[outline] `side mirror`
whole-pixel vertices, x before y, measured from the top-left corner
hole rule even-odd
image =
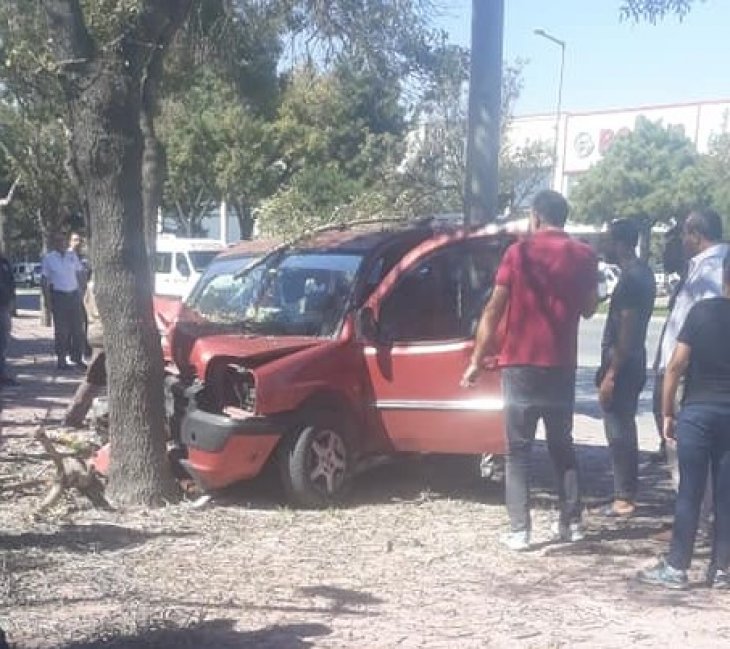
[[[377,341],[380,333],[379,326],[372,308],[367,306],[358,311],[356,317],[356,331],[358,338],[374,341]]]

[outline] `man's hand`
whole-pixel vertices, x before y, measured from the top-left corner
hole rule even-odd
[[[478,378],[484,370],[491,370],[497,368],[498,364],[498,360],[496,356],[491,356],[486,358],[481,363],[477,364],[472,360],[462,376],[460,384],[462,388],[471,388],[475,386]]]
[[[609,410],[612,404],[615,385],[615,379],[612,373],[607,373],[602,380],[599,387],[599,401],[601,408],[605,411]]]
[[[676,440],[676,420],[674,416],[663,416],[663,428],[662,433],[665,440]]]
[[[481,373],[481,367],[477,364],[472,361],[468,366],[465,371],[460,382],[460,386],[463,388],[471,388],[475,386],[478,378]]]

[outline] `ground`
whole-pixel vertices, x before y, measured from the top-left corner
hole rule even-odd
[[[480,482],[472,459],[435,457],[403,460],[376,469],[359,477],[348,506],[328,511],[296,511],[283,506],[280,494],[265,482],[232,490],[214,504],[201,508],[185,503],[153,511],[106,512],[91,508],[82,498],[71,497],[38,518],[31,514],[46,489],[43,484],[12,491],[3,490],[9,483],[51,476],[46,458],[31,438],[38,417],[46,418],[53,430],[79,378],[52,372],[50,329],[39,327],[34,310],[20,310],[10,355],[22,386],[5,391],[0,466],[0,625],[18,649],[161,648],[352,648],[611,647],[720,647],[730,643],[728,597],[700,586],[708,550],[700,547],[691,576],[697,587],[685,593],[660,592],[638,585],[631,577],[666,548],[652,536],[670,522],[672,493],[666,468],[646,461],[657,440],[646,411],[642,416],[642,497],[638,515],[627,522],[607,523],[590,511],[610,489],[606,451],[590,385],[590,369],[581,370],[576,432],[586,494],[588,538],[576,545],[555,544],[548,539],[555,503],[546,450],[541,442],[535,455],[534,550],[517,555],[501,548],[498,539],[506,524],[501,487]]]

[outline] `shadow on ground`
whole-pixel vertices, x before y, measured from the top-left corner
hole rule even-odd
[[[186,628],[151,628],[127,635],[120,635],[63,645],[60,649],[198,649],[206,648],[217,649],[242,649],[247,648],[268,649],[305,649],[314,645],[309,639],[328,635],[332,632],[329,626],[316,623],[307,623],[276,625],[253,631],[240,632],[235,630],[235,621],[222,619],[202,622]]]
[[[184,532],[169,533],[147,532],[121,526],[106,524],[92,524],[88,525],[66,525],[53,532],[44,533],[38,532],[26,532],[18,534],[0,534],[0,550],[25,550],[32,548],[49,550],[62,549],[67,551],[83,553],[119,550],[144,544],[148,540],[160,537],[180,538],[192,534]]]

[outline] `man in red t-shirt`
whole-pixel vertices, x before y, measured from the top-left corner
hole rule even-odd
[[[564,541],[577,541],[583,537],[580,525],[581,509],[577,465],[572,435],[577,357],[577,338],[580,316],[591,317],[597,305],[597,258],[590,246],[573,239],[563,231],[568,212],[568,205],[562,194],[546,189],[535,196],[530,222],[531,236],[512,245],[505,254],[496,275],[494,292],[483,313],[477,332],[473,356],[461,382],[466,387],[473,385],[481,370],[485,357],[497,355],[502,374],[508,447],[506,486],[506,498],[511,530],[502,541],[513,550],[527,550],[530,543],[529,474],[530,456],[539,418],[544,421],[549,452],[557,475],[561,512],[553,531]],[[500,349],[498,340],[501,328],[505,333]]]

